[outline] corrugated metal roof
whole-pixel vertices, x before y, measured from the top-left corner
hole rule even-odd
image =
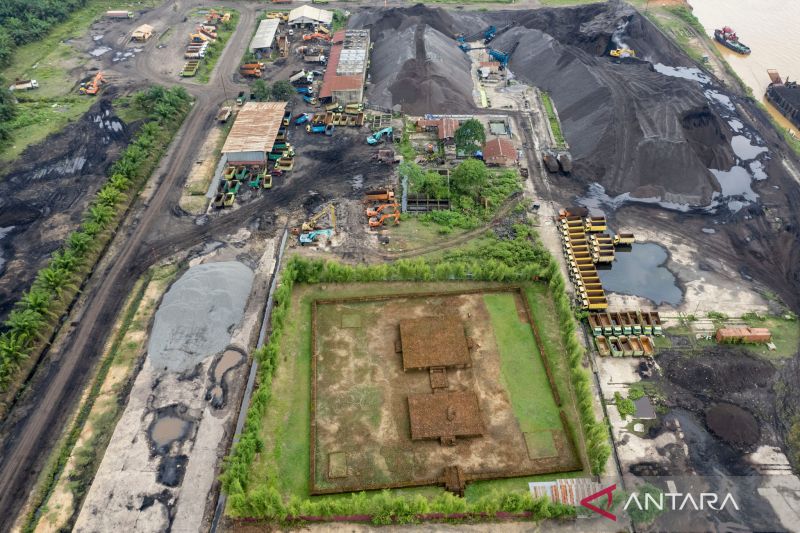
[[[280,21],[279,19],[267,19],[260,22],[257,31],[250,43],[249,47],[250,53],[257,49],[264,49],[272,46]]]
[[[332,12],[317,8],[307,5],[305,5],[291,10],[289,14],[288,21],[290,23],[301,18],[306,18],[320,22],[328,25],[332,22],[333,14]]]
[[[267,152],[271,151],[285,112],[286,102],[247,102],[240,110],[222,149],[222,153],[243,152]]]
[[[422,128],[435,127],[437,130],[438,139],[443,140],[453,138],[456,130],[458,129],[459,123],[457,119],[451,118],[443,118],[441,119],[419,119],[417,122],[417,126]]]
[[[335,44],[331,49],[326,70],[323,79],[323,83],[319,95],[320,98],[327,98],[331,97],[333,91],[337,91],[358,90],[363,84],[363,72],[355,75],[339,75],[337,71],[343,49],[343,44]],[[342,34],[344,32],[337,32],[337,35]]]

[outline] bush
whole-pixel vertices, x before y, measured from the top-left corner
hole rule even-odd
[[[619,392],[615,392],[614,397],[616,406],[619,413],[624,420],[627,416],[634,416],[636,411],[635,406],[633,400],[628,398],[624,398]]]

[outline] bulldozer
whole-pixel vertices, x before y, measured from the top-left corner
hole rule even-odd
[[[100,70],[91,81],[87,82],[81,84],[79,88],[79,93],[87,95],[96,95],[99,91],[101,84],[105,82],[105,78]]]

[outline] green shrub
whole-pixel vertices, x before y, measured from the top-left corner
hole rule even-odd
[[[616,406],[619,413],[624,420],[627,416],[634,416],[636,412],[635,404],[632,399],[624,398],[619,392],[615,392],[614,397]]]

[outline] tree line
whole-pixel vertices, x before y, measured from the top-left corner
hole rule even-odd
[[[5,391],[16,376],[21,364],[29,357],[43,349],[57,327],[60,318],[67,309],[115,231],[130,203],[156,166],[189,109],[191,98],[182,86],[169,89],[157,86],[134,95],[133,103],[147,113],[149,120],[140,128],[135,139],[111,168],[107,182],[96,194],[92,202],[84,212],[79,229],[69,234],[61,249],[53,253],[47,266],[39,271],[30,289],[23,294],[3,324],[0,336],[0,391]]]

